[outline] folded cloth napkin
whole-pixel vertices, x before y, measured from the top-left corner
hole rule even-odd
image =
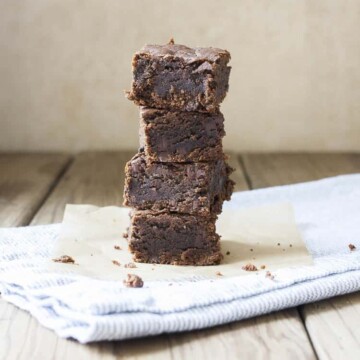
[[[60,224],[0,230],[0,290],[4,299],[30,312],[43,325],[54,330],[60,337],[71,337],[83,343],[102,340],[122,339],[209,327],[323,299],[360,290],[360,174],[336,177],[307,183],[236,193],[226,206],[235,209],[279,202],[291,202],[294,208],[297,223],[307,247],[314,259],[314,265],[280,269],[273,273],[274,278],[254,274],[215,280],[207,279],[172,282],[160,281],[148,282],[144,288],[134,289],[125,288],[121,282],[103,281],[66,273],[48,273],[43,270],[42,262],[50,256],[60,230]],[[353,244],[357,248],[350,251],[349,244]]]

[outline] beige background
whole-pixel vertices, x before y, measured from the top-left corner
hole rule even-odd
[[[164,43],[173,35],[176,42],[196,46],[213,46],[225,48],[231,52],[233,68],[229,94],[222,107],[226,120],[226,148],[249,151],[312,150],[328,151],[337,150],[360,150],[360,0],[207,0],[159,1],[83,0],[1,0],[0,7],[0,150],[67,150],[133,148],[137,146],[138,113],[136,107],[124,98],[122,90],[130,87],[132,53],[146,43]]]

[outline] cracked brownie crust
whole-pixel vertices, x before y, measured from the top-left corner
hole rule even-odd
[[[187,214],[165,213],[155,213],[148,211],[133,211],[131,218],[131,225],[129,229],[129,247],[136,262],[140,262],[179,265],[212,265],[219,264],[222,258],[220,251],[220,237],[216,233],[215,224],[216,216],[212,215],[204,217],[199,217]]]
[[[124,195],[124,205],[132,207],[139,210],[147,210],[160,211],[165,210],[173,212],[202,215],[207,215],[211,213],[217,214],[221,212],[223,200],[229,200],[232,192],[234,183],[229,179],[229,175],[233,170],[226,163],[224,159],[211,162],[187,163],[155,163],[147,162],[144,153],[139,153],[127,163],[125,168],[126,176]]]
[[[133,79],[131,91],[127,93],[127,97],[138,105],[162,109],[168,109],[184,111],[196,111],[215,112],[225,97],[229,87],[228,82],[231,68],[227,65],[230,59],[229,51],[213,48],[189,48],[185,46],[170,43],[166,45],[147,45],[134,56],[132,64],[133,70]]]
[[[162,110],[144,107],[140,109],[140,146],[144,148],[145,154],[150,161],[155,162],[196,162],[217,160],[223,158],[222,138],[225,134],[224,127],[224,117],[220,112],[212,113],[186,112]]]

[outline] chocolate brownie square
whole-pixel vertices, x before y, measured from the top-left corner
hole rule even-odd
[[[125,170],[126,176],[124,194],[124,205],[140,210],[166,211],[173,212],[203,215],[211,213],[220,213],[222,208],[223,201],[230,199],[233,187],[233,182],[228,178],[232,170],[226,163],[224,159],[210,162],[186,163],[164,163],[152,162],[146,161],[145,153],[138,153],[126,165]]]
[[[185,111],[199,111],[212,112],[217,111],[220,104],[225,97],[229,87],[228,83],[230,71],[228,64],[230,57],[229,51],[214,48],[191,48],[181,45],[170,43],[166,45],[147,45],[134,55],[132,64],[133,70],[132,90],[126,96],[139,105],[155,108]]]
[[[131,224],[129,230],[129,248],[133,255],[134,261],[138,262],[179,265],[212,265],[219,264],[222,258],[220,251],[219,235],[217,235],[215,226],[216,216],[210,215],[211,216],[199,217],[187,214],[167,213],[154,213],[150,211],[133,211],[131,218]]]
[[[163,110],[144,107],[140,109],[140,146],[144,148],[145,154],[150,161],[167,162],[191,162],[210,161],[223,158],[222,138],[225,134],[224,127],[224,120],[223,116],[220,112],[210,113],[186,112]]]

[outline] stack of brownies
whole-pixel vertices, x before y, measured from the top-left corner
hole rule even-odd
[[[176,45],[172,40],[166,45],[148,45],[134,55],[132,64],[133,68],[132,90],[126,96],[140,106],[140,150],[127,164],[124,197],[124,205],[132,207],[131,222],[128,233],[129,248],[136,262],[185,265],[209,265],[218,264],[222,258],[220,250],[220,236],[216,233],[215,222],[221,211],[223,201],[230,199],[234,183],[228,178],[232,170],[226,163],[222,147],[222,139],[225,134],[223,116],[218,108],[227,93],[230,68],[228,64],[231,56],[227,51],[213,48],[191,48],[181,45]]]

